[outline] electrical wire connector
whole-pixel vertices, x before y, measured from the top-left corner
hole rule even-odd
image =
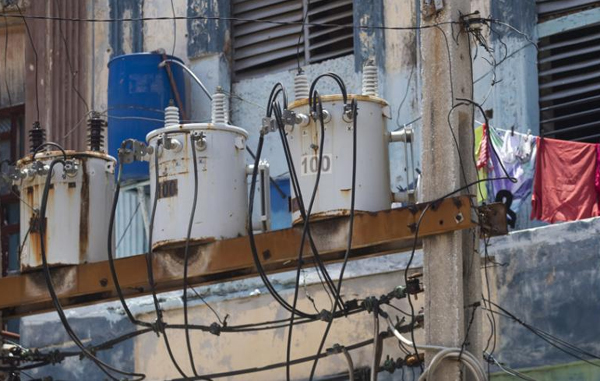
[[[399,285],[390,293],[390,296],[397,299],[402,299],[406,297],[407,295],[407,291],[406,293],[407,288],[405,286]]]
[[[406,284],[406,293],[413,295],[416,295],[424,291],[422,287],[418,278],[422,276],[422,274],[418,273],[419,274],[414,274],[410,276]]]
[[[485,19],[482,18],[479,11],[472,12],[474,13],[466,14],[461,16],[461,20],[465,28],[469,32],[480,32],[485,24]]]
[[[42,163],[44,162],[39,161],[35,161],[31,166],[31,170],[35,173],[40,176],[46,176],[49,170],[49,165]]]
[[[79,169],[79,166],[77,162],[73,160],[68,160],[64,162],[63,169],[63,178],[64,180],[68,176],[72,177],[76,175]]]
[[[191,133],[191,138],[194,143],[196,150],[200,151],[204,151],[207,147],[206,135],[205,135],[204,131],[195,131]]]
[[[343,352],[344,348],[345,347],[337,343],[335,343],[331,348],[327,348],[325,352],[329,355],[337,354],[341,354]]]
[[[163,320],[162,322],[162,318],[158,318],[160,319],[155,320],[155,322],[151,324],[151,327],[158,337],[160,336],[160,332],[164,334],[166,328],[166,324]],[[163,314],[159,315],[162,316],[162,315]]]
[[[318,318],[322,321],[329,322],[333,320],[333,316],[331,312],[331,311],[323,309],[318,315]]]
[[[369,313],[373,312],[375,313],[379,313],[379,306],[380,302],[379,299],[373,296],[369,296],[371,297],[367,297],[363,302],[363,305],[367,312]]]
[[[348,103],[349,104],[344,104],[342,117],[344,121],[350,123],[352,122],[354,118],[354,114],[352,104]]]
[[[296,113],[293,111],[286,109],[284,109],[283,112],[282,118],[285,125],[288,125],[293,126],[295,123],[296,125]]]
[[[212,334],[216,336],[220,336],[222,330],[222,326],[218,323],[217,322],[213,322],[209,327],[209,332]]]

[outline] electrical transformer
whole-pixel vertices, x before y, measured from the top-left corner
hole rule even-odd
[[[149,156],[150,168],[151,200],[157,199],[153,230],[153,248],[182,246],[187,241],[187,229],[195,200],[196,205],[190,238],[190,242],[203,243],[246,235],[247,228],[248,202],[247,177],[253,167],[246,165],[246,143],[248,135],[244,129],[228,124],[228,101],[222,91],[213,96],[213,114],[212,123],[179,124],[177,107],[168,107],[166,111],[165,127],[151,132],[146,137],[151,152]],[[268,200],[268,164],[261,162],[259,169],[266,180],[261,187],[265,195],[264,200]],[[261,230],[267,230],[269,222],[268,209],[261,219]],[[195,195],[195,173],[198,177],[198,191]],[[195,150],[196,165],[194,167],[194,154]]]
[[[21,272],[42,268],[41,239],[49,266],[72,265],[106,260],[107,250],[107,238],[110,211],[115,185],[114,175],[115,159],[101,151],[103,121],[96,118],[92,125],[90,132],[91,147],[89,151],[80,152],[72,151],[41,151],[26,157],[17,162],[13,178],[19,190],[22,201],[20,205],[20,235],[22,242],[20,257]],[[54,159],[63,159],[66,163],[53,166],[49,188],[45,218],[41,220],[40,211],[41,203],[50,164]],[[40,232],[43,224],[45,231],[42,238]],[[100,123],[100,127],[93,125]]]
[[[287,108],[294,113],[296,123],[291,127],[287,126],[290,149],[304,203],[307,204],[314,187],[319,167],[319,151],[323,150],[322,160],[320,164],[321,176],[311,214],[311,220],[316,220],[348,215],[350,210],[352,188],[353,138],[353,121],[348,106],[352,99],[356,100],[358,109],[356,125],[357,129],[357,157],[355,203],[355,213],[370,212],[390,209],[392,202],[402,197],[395,196],[390,187],[390,168],[388,152],[388,144],[393,141],[410,142],[412,135],[402,131],[391,133],[387,132],[385,119],[389,117],[389,107],[387,102],[377,96],[377,69],[373,66],[365,66],[362,95],[349,95],[345,105],[342,95],[321,95],[325,126],[324,147],[319,147],[321,140],[321,131],[320,120],[312,111],[309,104],[308,79],[302,73],[295,77],[295,101]],[[297,195],[292,201],[292,216],[294,225],[302,222]]]

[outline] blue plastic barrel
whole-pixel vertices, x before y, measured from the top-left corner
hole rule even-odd
[[[144,141],[147,134],[151,131],[164,126],[164,110],[175,97],[167,72],[164,67],[159,68],[159,64],[162,60],[162,55],[157,53],[136,53],[117,56],[108,63],[109,72],[108,89],[108,149],[111,156],[118,158],[117,151],[123,141],[130,138]],[[123,165],[122,180],[129,182],[145,180],[149,177],[148,162],[135,162]],[[183,105],[185,105],[186,95],[183,69],[179,66],[171,64],[171,69],[175,83]],[[168,58],[181,61],[179,58],[168,56]]]

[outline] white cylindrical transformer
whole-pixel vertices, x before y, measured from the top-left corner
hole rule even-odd
[[[196,149],[198,181],[197,203],[190,238],[191,242],[204,243],[220,239],[238,237],[246,234],[248,204],[246,173],[245,147],[248,134],[244,129],[222,123],[203,123],[172,126],[153,131],[147,135],[148,145],[154,147],[153,154],[149,156],[150,168],[151,200],[158,197],[153,230],[153,247],[178,246],[185,244],[194,195],[194,169],[192,149]],[[159,188],[157,193],[155,184],[156,178],[155,158],[158,154],[158,176]],[[190,139],[190,134],[195,134],[197,139],[193,144]]]
[[[42,268],[42,261],[40,229],[41,223],[45,224],[44,246],[48,264],[52,266],[81,264],[106,260],[108,248],[107,243],[110,208],[113,200],[115,185],[114,173],[115,159],[103,153],[88,151],[84,152],[66,151],[68,161],[75,165],[66,171],[62,164],[54,165],[47,201],[45,221],[40,220],[39,211],[49,166],[53,159],[62,158],[63,154],[59,151],[37,153],[34,161],[30,155],[16,163],[22,178],[16,182],[22,199],[20,206],[20,236],[23,242],[20,258],[21,272]]]
[[[388,105],[384,100],[374,96],[349,95],[348,104],[354,97],[358,105],[357,132],[357,159],[355,209],[356,213],[381,211],[390,208],[392,199],[391,193],[388,151],[389,135],[385,126],[385,115]],[[344,115],[344,103],[341,95],[321,96],[324,111],[329,114],[325,119],[325,136],[321,169],[321,177],[311,215],[312,220],[349,215],[350,209],[352,182],[353,126],[352,120]],[[289,143],[295,169],[297,173],[305,206],[307,209],[314,186],[318,168],[321,131],[320,122],[311,117],[305,118],[310,115],[308,99],[298,99],[290,105],[289,110],[294,111],[297,119],[304,122],[295,125],[288,134]],[[296,195],[292,201],[293,223],[297,224],[302,220]]]

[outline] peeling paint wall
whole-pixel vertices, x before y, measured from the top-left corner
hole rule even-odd
[[[24,24],[16,21],[19,19],[0,19],[0,49],[3,53],[0,56],[0,108],[7,107],[25,102],[25,67],[24,63],[25,57],[25,49],[26,38]],[[8,42],[8,46],[5,50],[5,42]]]

